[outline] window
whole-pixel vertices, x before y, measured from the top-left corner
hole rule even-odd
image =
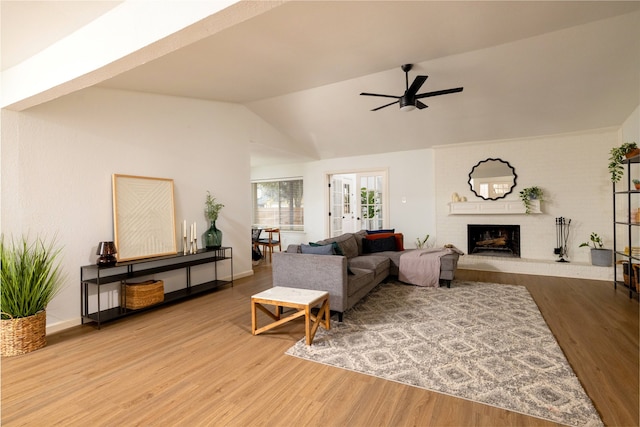
[[[303,179],[289,179],[287,180],[267,181],[253,182],[252,187],[253,209],[253,225],[257,227],[276,227],[286,231],[304,231],[303,200]]]

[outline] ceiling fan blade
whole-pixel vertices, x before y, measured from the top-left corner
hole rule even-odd
[[[364,93],[364,92],[359,95],[364,96],[370,96],[383,97],[399,99],[400,97],[401,96],[388,95],[382,94],[368,93]]]
[[[455,88],[437,91],[430,92],[416,95],[415,98],[418,99],[429,97],[437,96],[447,94],[461,92],[463,89],[463,87],[457,87],[459,88]]]
[[[416,76],[413,82],[409,88],[407,89],[406,94],[407,96],[412,97],[416,95],[420,88],[424,83],[427,80],[428,76],[425,76],[420,75]]]
[[[376,111],[392,105],[395,104],[396,104],[400,101],[398,100],[395,101],[390,103],[376,108],[371,110],[372,111]]]
[[[423,109],[429,107],[420,101],[416,100],[416,107],[419,109]]]

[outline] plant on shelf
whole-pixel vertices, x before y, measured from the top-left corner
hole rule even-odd
[[[603,248],[603,243],[601,238],[597,233],[593,232],[592,232],[590,236],[590,242],[584,242],[579,245],[579,247],[587,247],[591,245],[592,245],[594,249],[599,249]]]
[[[531,200],[538,200],[542,202],[544,194],[542,189],[536,186],[532,186],[534,187],[529,187],[524,189],[520,191],[519,196],[522,201],[524,205],[526,214],[531,214]]]
[[[0,297],[2,356],[9,356],[23,354],[37,349],[46,345],[46,308],[50,301],[58,294],[62,287],[63,280],[58,259],[62,249],[55,248],[55,238],[48,245],[41,237],[31,241],[24,237],[17,241],[6,242],[4,235],[0,237],[0,279],[2,286]]]
[[[578,247],[587,247],[592,246],[591,251],[591,259],[592,265],[599,266],[603,266],[608,267],[612,265],[612,259],[613,251],[610,249],[605,249],[601,238],[596,232],[592,232],[590,236],[590,241],[581,243]]]
[[[416,247],[417,249],[421,249],[425,248],[426,245],[427,246],[427,242],[430,236],[431,235],[427,234],[424,239],[416,238]]]
[[[618,147],[613,147],[610,151],[610,155],[608,167],[611,177],[611,181],[615,183],[619,182],[624,173],[623,163],[627,155],[632,152],[638,148],[636,142],[627,143],[627,142]]]
[[[636,190],[640,190],[640,180],[638,179],[633,179],[632,181],[634,185]]]

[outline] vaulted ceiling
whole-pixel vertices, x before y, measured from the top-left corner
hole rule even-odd
[[[252,165],[417,149],[455,143],[535,136],[621,125],[640,103],[640,2],[590,1],[527,2],[403,1],[292,1],[98,84],[105,87],[244,104],[283,134],[277,142],[263,140],[259,131],[252,133]],[[20,60],[20,55],[46,47],[46,43],[116,6],[119,2],[98,2],[98,6],[78,6],[78,2],[2,2],[3,68]],[[359,96],[362,91],[401,95],[405,88],[405,77],[399,65],[407,63],[415,64],[409,76],[410,83],[417,74],[429,75],[422,92],[464,86],[464,92],[424,99],[429,108],[403,113],[396,105],[374,112],[369,110],[393,100]],[[35,3],[57,5],[60,22],[33,12]],[[8,9],[13,22],[29,21],[37,31],[38,37],[21,34],[25,26],[4,27]],[[5,51],[4,39],[22,36],[23,50]],[[31,7],[15,4],[7,9],[4,3],[31,3]]]

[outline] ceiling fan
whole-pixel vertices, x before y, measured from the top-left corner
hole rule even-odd
[[[367,96],[371,96],[391,98],[395,98],[397,100],[373,109],[372,111],[376,111],[394,104],[399,103],[400,109],[402,111],[410,111],[416,108],[423,109],[428,106],[422,103],[419,99],[459,92],[463,91],[463,87],[442,90],[417,94],[417,93],[428,77],[428,76],[417,75],[410,87],[409,84],[408,73],[412,68],[412,64],[405,64],[400,67],[405,72],[406,88],[404,95],[398,96],[363,92],[359,95]]]

